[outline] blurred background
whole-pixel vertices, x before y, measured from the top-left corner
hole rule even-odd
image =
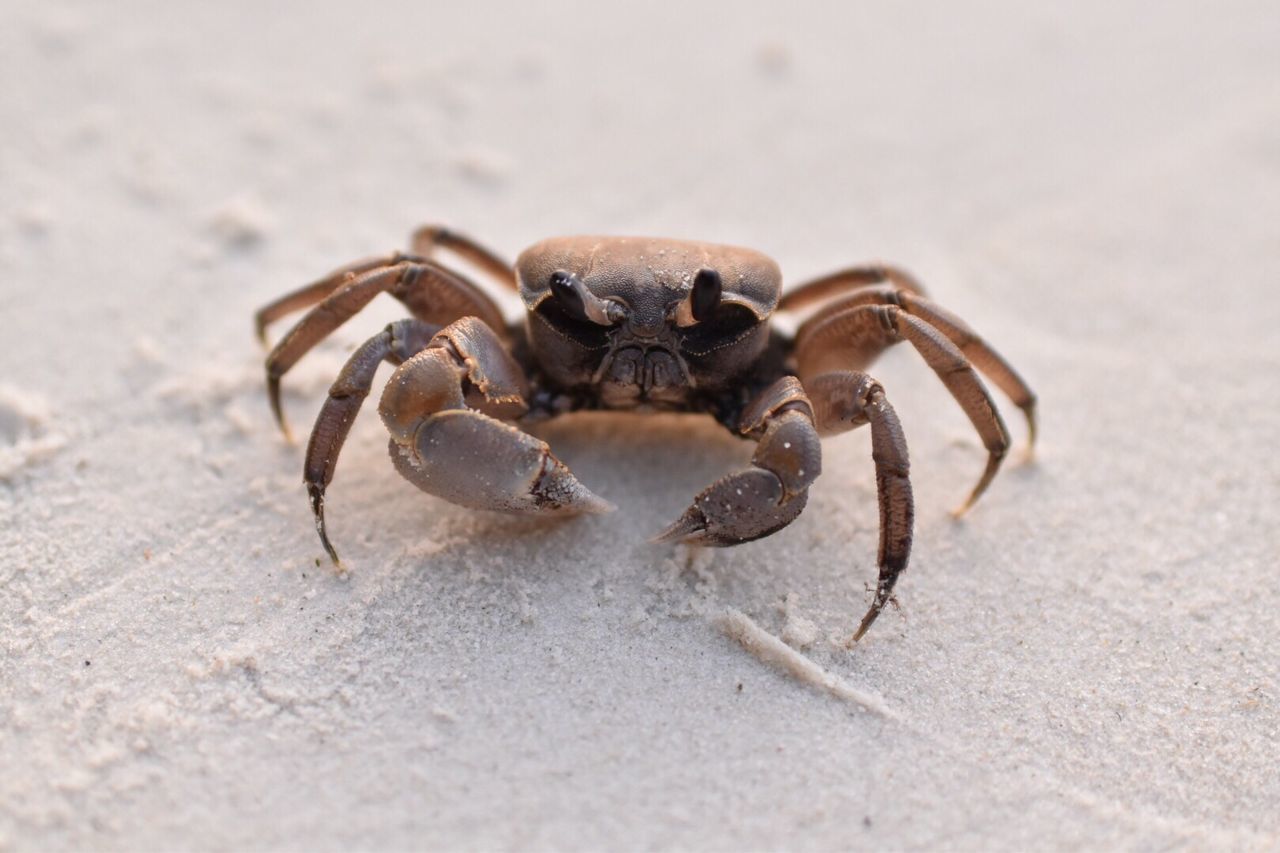
[[[495,3],[8,2],[0,10],[0,763],[0,848],[771,847],[1274,846],[1280,827],[1277,536],[1280,416],[1280,17],[1274,1],[1213,3]],[[592,488],[624,507],[616,516],[553,528],[474,515],[420,495],[390,471],[376,417],[357,425],[331,509],[354,570],[344,579],[321,567],[293,448],[281,443],[268,417],[250,316],[260,304],[348,260],[403,247],[411,229],[426,222],[450,224],[510,255],[558,233],[655,234],[753,246],[778,259],[790,283],[871,258],[902,263],[1005,353],[1041,393],[1044,439],[1037,464],[1009,466],[965,524],[946,517],[981,468],[981,451],[963,416],[912,354],[894,351],[877,369],[908,428],[919,509],[915,559],[899,590],[902,602],[853,653],[840,645],[874,575],[877,518],[865,435],[829,442],[823,478],[805,515],[783,535],[709,557],[649,551],[643,540],[748,451],[710,427],[588,418],[546,433]],[[836,676],[884,698],[896,720],[860,714],[761,665],[714,627],[724,606],[738,608]],[[399,312],[380,303],[292,373],[285,405],[305,425],[348,350]]]

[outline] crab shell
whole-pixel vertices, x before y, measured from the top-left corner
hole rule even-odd
[[[754,362],[770,338],[766,321],[777,306],[782,283],[780,268],[771,258],[751,249],[696,242],[663,239],[577,236],[547,239],[522,251],[515,264],[520,295],[528,310],[528,334],[539,365],[557,383],[571,387],[598,382],[599,369],[610,349],[629,342],[665,349],[681,361],[691,388],[714,389],[723,387]],[[628,316],[612,335],[592,334],[589,328],[578,335],[551,316],[547,310],[554,301],[549,281],[557,271],[576,275],[593,295],[623,304]],[[682,328],[675,319],[680,304],[688,298],[697,273],[705,269],[718,272],[722,285],[720,305],[712,320]]]

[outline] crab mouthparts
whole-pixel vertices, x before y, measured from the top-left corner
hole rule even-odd
[[[630,344],[619,347],[608,355],[597,372],[595,380],[603,389],[611,389],[618,397],[659,398],[670,397],[672,392],[682,393],[692,385],[687,369],[678,356],[664,346],[647,346]]]

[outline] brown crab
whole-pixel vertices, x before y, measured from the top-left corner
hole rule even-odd
[[[890,599],[897,578],[908,564],[914,514],[906,442],[882,386],[865,371],[888,346],[907,340],[931,367],[967,414],[988,452],[985,470],[958,513],[975,503],[995,475],[1010,443],[1008,431],[975,367],[1022,408],[1034,443],[1035,395],[1009,364],[962,321],[925,297],[919,284],[900,268],[878,265],[851,267],[803,285],[783,296],[779,267],[754,250],[680,240],[589,236],[548,239],[525,250],[513,266],[471,239],[442,227],[424,227],[414,234],[412,251],[353,263],[260,309],[255,319],[260,338],[271,322],[297,309],[312,308],[272,350],[266,362],[269,403],[287,435],[279,401],[281,378],[304,354],[382,292],[402,302],[413,317],[394,322],[355,351],[333,384],[311,433],[303,471],[320,539],[335,564],[339,560],[325,530],[324,499],[343,443],[382,361],[399,365],[382,392],[378,411],[391,435],[390,456],[399,473],[422,490],[469,508],[550,515],[604,512],[613,507],[584,487],[543,442],[512,424],[588,408],[709,413],[732,431],[757,443],[751,467],[711,484],[657,540],[729,546],[769,535],[796,519],[821,468],[819,437],[870,424],[880,512],[879,577],[873,601],[852,639],[860,639]],[[508,325],[495,302],[461,272],[435,259],[440,249],[450,252],[520,294],[528,313],[522,322]],[[789,335],[769,323],[775,310],[795,314],[803,322]]]

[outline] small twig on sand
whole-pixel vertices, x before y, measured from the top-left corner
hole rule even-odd
[[[856,689],[807,658],[761,627],[745,614],[733,608],[727,608],[712,620],[718,628],[763,662],[780,670],[802,682],[821,689],[839,699],[889,719],[899,719],[897,715],[876,695]]]

